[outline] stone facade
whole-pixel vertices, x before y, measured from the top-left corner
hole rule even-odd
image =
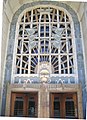
[[[81,119],[83,118],[82,102],[82,90],[81,85],[69,84],[64,84],[64,87],[61,86],[61,84],[45,84],[47,85],[39,84],[30,84],[26,85],[26,88],[23,88],[23,85],[14,84],[12,85],[8,85],[8,88],[6,102],[6,107],[5,116],[10,116],[10,110],[11,96],[11,92],[32,92],[30,91],[38,92],[38,117],[41,118],[49,118],[50,116],[50,104],[49,104],[50,102],[49,95],[51,92],[56,93],[62,93],[75,92],[77,93],[78,105],[78,118]]]
[[[36,1],[38,2],[33,2],[26,4],[25,4],[18,9],[15,13],[12,19],[10,27],[9,39],[8,44],[6,60],[5,72],[4,83],[4,88],[3,97],[2,101],[5,101],[3,102],[2,103],[2,115],[4,115],[5,113],[5,105],[9,105],[4,103],[6,102],[6,97],[7,96],[7,101],[11,101],[9,100],[8,99],[10,99],[10,97],[8,98],[9,95],[8,94],[10,94],[10,93],[6,91],[8,90],[9,91],[6,86],[11,83],[11,76],[12,66],[14,47],[15,38],[16,24],[19,17],[22,12],[26,9],[30,7],[33,7],[39,5],[52,5],[57,7],[61,7],[66,10],[68,11],[71,16],[73,20],[75,32],[75,40],[76,48],[77,58],[78,68],[78,72],[79,84],[82,84],[82,92],[83,90],[82,94],[83,98],[82,96],[83,101],[82,99],[83,105],[84,115],[85,117],[86,105],[86,89],[84,89],[86,85],[85,83],[85,79],[84,62],[84,58],[82,44],[82,40],[80,28],[80,23],[78,19],[77,15],[73,9],[71,7],[64,3],[53,1]],[[41,91],[43,94],[43,90],[39,90],[39,96],[41,97]],[[46,112],[47,113],[43,115],[47,115],[45,116],[42,117],[48,117],[50,113]],[[50,98],[46,96],[50,95],[48,93],[48,91],[46,95],[43,95],[49,99]],[[39,107],[42,107],[40,106],[41,102],[41,99],[44,99],[42,98],[40,98],[39,103]],[[19,89],[15,87],[14,90],[16,89],[17,90],[21,89],[21,86]],[[79,114],[79,118],[83,118],[82,117],[82,114],[81,117],[80,116],[81,111]],[[7,106],[6,109],[8,109],[10,109],[9,107],[11,106]],[[39,110],[38,112],[39,116],[41,114]],[[9,115],[9,113],[7,113],[7,110],[6,111],[6,115]],[[49,108],[50,107],[45,108],[48,109],[47,111],[49,111]],[[80,96],[81,98],[81,95],[79,95],[78,94],[78,99],[79,97]],[[11,92],[12,90],[12,86],[10,91]],[[78,102],[81,103],[81,101]],[[35,89],[30,89],[33,90]],[[79,110],[80,112],[80,107]],[[58,85],[57,87],[59,87]],[[43,111],[41,112],[43,113]],[[61,93],[61,90],[60,91]],[[6,94],[7,92],[7,95]],[[47,103],[48,105],[48,102]]]

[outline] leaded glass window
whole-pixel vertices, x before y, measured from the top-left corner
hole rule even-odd
[[[39,7],[41,8],[36,8],[29,11],[25,12],[21,18],[18,22],[18,29],[17,36],[16,56],[15,67],[16,65],[15,74],[22,74],[20,75],[27,74],[36,74],[40,73],[40,65],[44,64],[48,64],[49,66],[49,73],[52,74],[66,74],[64,75],[71,74],[75,74],[75,70],[74,65],[75,67],[74,61],[75,57],[74,52],[74,42],[73,35],[72,22],[68,15],[67,14],[67,13],[59,9],[57,9],[50,7]]]

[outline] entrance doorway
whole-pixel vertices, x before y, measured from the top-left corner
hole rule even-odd
[[[66,119],[70,118],[68,119],[72,118],[70,119],[78,118],[77,113],[77,97],[76,93],[51,93],[50,96],[51,101],[50,102],[50,117],[55,118],[68,118]]]
[[[13,116],[18,117],[24,117],[22,116],[27,117],[38,117],[38,93],[36,92],[31,92],[29,93],[12,93],[11,96],[11,114],[9,115]]]

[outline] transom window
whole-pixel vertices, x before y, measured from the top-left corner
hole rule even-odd
[[[40,73],[40,71],[41,65],[43,69],[45,65],[46,64],[48,64],[49,68],[49,74],[73,74],[75,73],[74,68],[74,47],[73,42],[72,25],[72,21],[70,20],[68,15],[64,11],[50,7],[43,7],[39,8],[33,9],[30,11],[25,12],[18,23],[19,26],[17,34],[18,34],[17,40],[16,53],[16,59],[15,64],[16,68],[15,70],[15,74],[36,74]]]

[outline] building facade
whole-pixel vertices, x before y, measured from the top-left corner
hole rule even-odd
[[[2,66],[2,71],[1,108],[1,115],[8,116],[23,116],[27,117],[52,118],[77,118],[81,119],[86,117],[86,61],[85,63],[86,57],[86,52],[85,43],[87,43],[87,36],[85,32],[87,29],[87,13],[86,9],[87,7],[87,3],[82,3],[78,2],[76,8],[74,7],[75,3],[73,2],[67,2],[49,1],[51,0],[43,1],[27,1],[17,0],[18,5],[14,8],[11,1],[4,1],[3,20],[3,26],[7,25],[7,29],[3,28],[3,41],[7,42],[2,42],[6,48],[3,52],[2,58],[4,61],[2,62],[3,68]],[[4,38],[7,34],[6,41]],[[5,23],[8,21],[9,23],[8,25]],[[85,24],[85,31],[83,28]],[[79,9],[81,11],[77,13]],[[10,6],[10,9],[7,7]],[[76,11],[77,6],[78,10]],[[11,15],[7,13],[11,13]]]

